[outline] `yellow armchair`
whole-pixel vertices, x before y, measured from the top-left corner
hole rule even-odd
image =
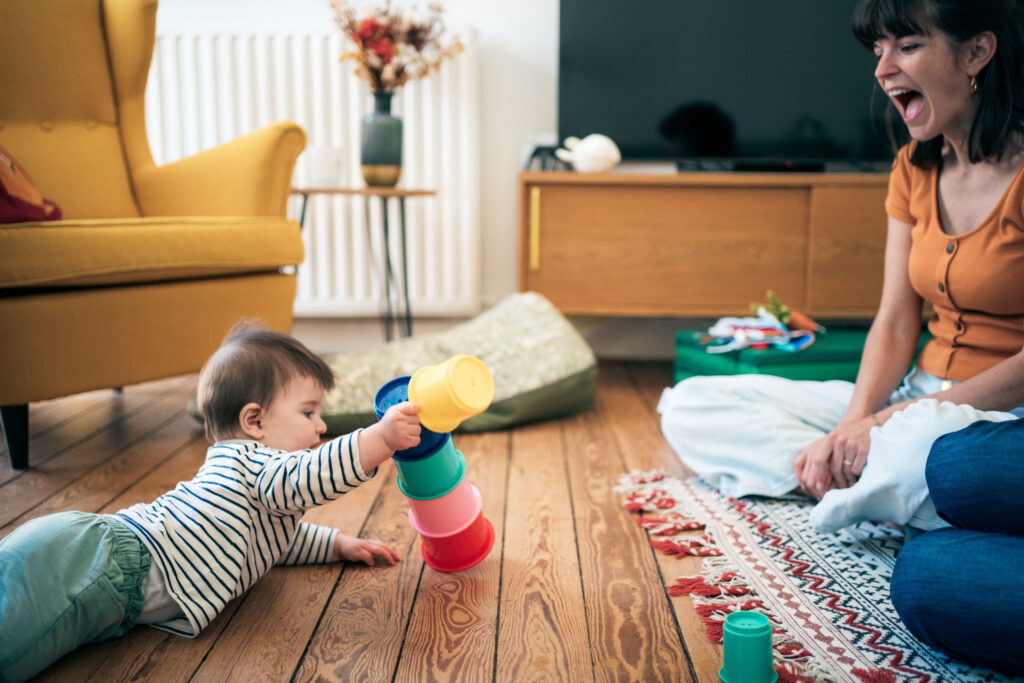
[[[44,196],[59,203],[64,220],[0,225],[0,413],[12,467],[28,466],[28,403],[99,388],[115,387],[197,371],[234,323],[243,318],[259,318],[275,330],[290,330],[295,289],[293,267],[303,260],[303,246],[298,224],[284,217],[291,176],[306,137],[295,123],[281,122],[175,163],[155,166],[145,131],[144,94],[155,37],[157,0],[5,0],[0,3],[0,144],[26,168]]]

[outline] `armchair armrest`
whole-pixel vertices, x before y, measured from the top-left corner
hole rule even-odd
[[[305,132],[294,122],[279,122],[231,141],[162,167],[151,167],[138,171],[133,178],[140,209],[145,216],[284,216],[294,165],[306,142]]]

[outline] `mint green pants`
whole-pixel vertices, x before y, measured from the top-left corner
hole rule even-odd
[[[67,512],[37,518],[21,526],[0,542],[0,681],[21,681],[29,678],[83,643],[94,642],[121,635],[135,624],[143,605],[142,582],[150,567],[150,554],[127,526],[108,516],[78,512]]]

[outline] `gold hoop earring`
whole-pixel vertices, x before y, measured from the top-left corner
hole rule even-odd
[[[972,75],[970,81],[970,85],[972,94],[976,94],[978,91],[978,86],[976,78],[976,75]]]

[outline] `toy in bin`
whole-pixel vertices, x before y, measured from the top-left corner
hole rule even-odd
[[[815,332],[825,332],[824,328],[809,317],[782,304],[772,290],[767,291],[768,304],[750,304],[757,313],[756,317],[734,318],[730,317],[722,318],[709,328],[708,334],[702,341],[708,353],[724,353],[745,348],[762,349],[773,347],[787,351],[799,351],[811,345],[815,340]]]
[[[392,456],[398,470],[397,484],[410,503],[409,517],[411,525],[421,535],[421,552],[426,563],[436,570],[446,572],[462,571],[476,565],[488,555],[494,543],[494,528],[482,512],[482,500],[479,490],[467,480],[465,457],[455,448],[451,433],[463,421],[486,410],[494,397],[494,382],[490,371],[482,361],[470,355],[456,355],[437,365],[420,368],[410,376],[397,377],[381,386],[375,397],[375,412],[379,418],[393,405],[407,400],[420,405],[421,443],[414,448],[397,452]]]

